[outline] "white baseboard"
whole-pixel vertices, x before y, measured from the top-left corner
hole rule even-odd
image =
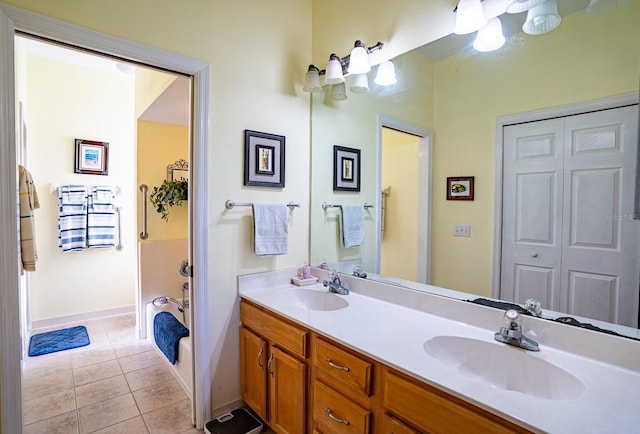
[[[135,305],[129,305],[120,307],[101,310],[68,315],[37,320],[33,320],[31,330],[36,330],[42,328],[58,326],[65,324],[94,319],[102,318],[111,316],[131,313],[135,313]]]

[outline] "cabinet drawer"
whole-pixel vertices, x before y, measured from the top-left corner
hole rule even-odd
[[[413,429],[401,422],[396,419],[389,416],[385,414],[383,419],[383,423],[382,434],[419,434],[419,432]]]
[[[354,433],[368,434],[370,429],[370,424],[371,412],[348,400],[320,382],[316,381],[314,384],[314,398],[313,409],[314,419],[318,426],[318,430],[323,433],[340,434],[356,434]]]
[[[523,432],[514,425],[509,429],[498,422],[490,419],[470,409],[456,403],[411,381],[391,373],[386,373],[384,384],[384,405],[387,410],[423,431],[432,432],[459,432],[484,434],[489,433],[513,433],[515,427],[517,432]]]
[[[320,339],[315,339],[314,364],[317,368],[326,372],[335,378],[343,382],[368,396],[371,395],[372,364],[337,347],[327,342]]]
[[[241,322],[246,326],[256,331],[272,342],[298,356],[306,359],[307,351],[308,331],[294,325],[278,318],[270,313],[242,300],[240,308],[241,318]]]

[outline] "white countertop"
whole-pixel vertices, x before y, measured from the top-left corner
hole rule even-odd
[[[347,307],[331,311],[310,310],[295,302],[294,292],[301,289],[327,292],[321,284],[300,287],[285,283],[288,279],[282,271],[239,277],[239,293],[241,297],[263,306],[314,331],[318,332],[392,367],[446,391],[533,431],[556,433],[640,433],[640,356],[640,343],[558,324],[547,321],[525,318],[523,329],[540,344],[540,352],[527,352],[526,356],[545,360],[569,372],[584,384],[583,392],[575,399],[554,400],[538,398],[518,392],[496,388],[483,380],[462,375],[457,369],[427,354],[423,344],[433,337],[447,335],[467,337],[501,345],[492,339],[501,324],[502,311],[377,283],[346,280],[354,283],[350,294],[342,297],[349,303]],[[576,335],[581,342],[576,347],[579,355],[561,347],[564,343],[576,340]],[[318,274],[320,281],[326,276]],[[403,302],[389,301],[394,298]]]

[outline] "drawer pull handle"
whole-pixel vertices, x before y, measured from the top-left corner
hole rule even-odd
[[[339,370],[344,370],[345,372],[349,372],[349,367],[343,366],[338,365],[332,362],[332,361],[329,357],[325,357],[325,361],[332,367]]]
[[[264,365],[261,362],[261,357],[264,351],[264,349],[261,345],[257,359],[257,361],[261,371],[265,370],[264,369]]]
[[[333,420],[339,423],[342,423],[346,425],[349,425],[349,421],[345,419],[341,419],[337,417],[332,414],[332,410],[329,408],[325,408],[325,410],[328,414],[329,417]]]

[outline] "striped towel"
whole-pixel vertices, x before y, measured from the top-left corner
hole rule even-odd
[[[111,188],[107,186],[92,186],[91,193],[88,197],[87,232],[87,244],[89,248],[104,248],[115,247],[115,217],[114,194]]]
[[[58,209],[59,213],[58,222],[58,244],[63,252],[78,250],[84,250],[86,245],[87,195],[86,187],[82,185],[62,185],[58,191]]]

